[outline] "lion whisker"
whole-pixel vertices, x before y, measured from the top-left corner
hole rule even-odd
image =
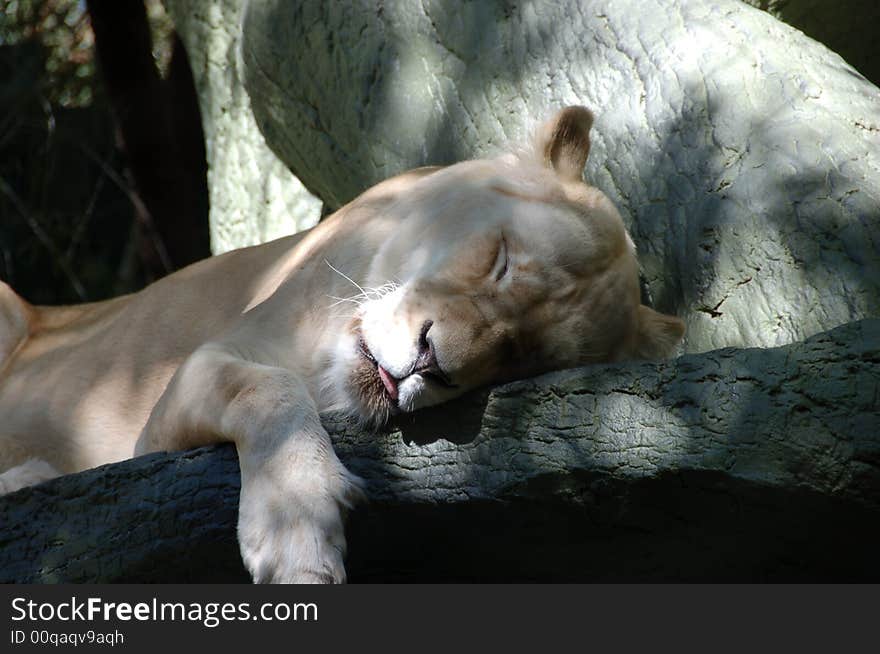
[[[366,295],[366,293],[362,286],[356,282],[347,275],[343,273],[336,268],[325,258],[324,260],[325,264],[329,267],[335,272],[348,281],[361,291],[362,294]]]
[[[351,303],[357,306],[361,306],[364,302],[363,300],[358,300],[356,295],[352,297],[346,298],[341,298],[336,296],[328,295],[326,297],[337,301],[330,305],[329,304],[329,308],[337,306],[344,303]]]

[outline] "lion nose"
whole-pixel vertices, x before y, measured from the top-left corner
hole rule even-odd
[[[412,372],[421,374],[422,376],[448,387],[453,387],[454,385],[451,380],[442,369],[437,361],[436,354],[433,342],[430,337],[429,333],[434,323],[432,320],[426,320],[421,327],[417,345],[417,358]]]
[[[425,320],[421,327],[418,339],[417,348],[417,356],[414,368],[414,372],[418,372],[427,371],[437,367],[436,356],[434,349],[433,344],[428,337],[429,332],[433,324],[433,320]]]

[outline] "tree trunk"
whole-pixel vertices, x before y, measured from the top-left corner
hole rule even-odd
[[[411,415],[384,434],[364,433],[338,415],[323,416],[341,459],[367,481],[371,503],[354,511],[349,524],[349,572],[351,581],[634,581],[879,580],[880,566],[876,556],[880,514],[880,319],[851,323],[801,342],[773,349],[724,349],[663,362],[599,366],[558,372],[474,393],[458,401]],[[0,498],[0,582],[246,580],[234,541],[239,484],[237,462],[232,446],[216,446],[183,453],[156,454],[62,478]]]
[[[268,148],[252,114],[250,100],[241,80],[240,27],[246,0],[225,0],[221,2],[194,0],[164,0],[164,4],[186,48],[198,94],[208,150],[211,248],[215,254],[268,241],[316,225],[321,212],[322,202],[310,194],[285,164]]]
[[[122,148],[126,155],[131,177],[143,205],[136,207],[144,236],[145,246],[142,256],[155,278],[211,255],[208,213],[207,163],[197,97],[188,60],[181,40],[175,36],[168,78],[162,81],[153,59],[151,34],[143,0],[88,0],[88,7],[95,36],[96,51],[104,83],[114,111]]]

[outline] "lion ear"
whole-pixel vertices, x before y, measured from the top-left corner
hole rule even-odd
[[[570,106],[561,110],[550,120],[541,127],[536,135],[536,144],[538,152],[542,157],[545,165],[556,171],[560,177],[568,181],[581,181],[584,167],[590,150],[589,132],[593,122],[593,113],[583,106]]]
[[[660,313],[644,305],[640,305],[638,312],[638,328],[637,339],[634,354],[637,358],[652,360],[668,357],[682,340],[685,332],[685,325],[683,321],[676,317]]]

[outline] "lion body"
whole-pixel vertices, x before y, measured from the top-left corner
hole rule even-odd
[[[635,249],[615,208],[603,194],[580,179],[588,151],[591,116],[584,108],[565,109],[538,134],[537,156],[511,156],[412,171],[377,185],[308,232],[201,261],[135,294],[80,307],[31,307],[4,285],[0,294],[0,492],[146,452],[187,448],[220,441],[235,442],[243,475],[238,528],[243,560],[257,581],[343,581],[343,513],[360,495],[359,483],[336,458],[318,416],[325,409],[345,410],[369,424],[381,424],[392,414],[442,402],[481,385],[584,363],[666,355],[682,336],[682,323],[640,305]]]

